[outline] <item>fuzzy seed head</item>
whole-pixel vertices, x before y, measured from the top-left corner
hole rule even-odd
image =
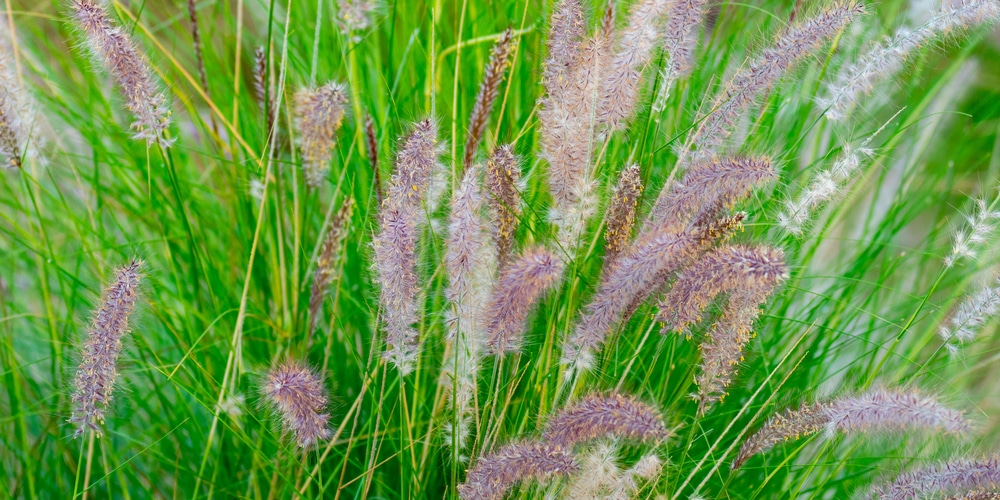
[[[666,0],[640,0],[633,8],[627,23],[617,43],[617,48],[607,74],[603,76],[603,87],[600,106],[597,111],[597,119],[606,124],[612,129],[621,129],[634,114],[638,101],[642,71],[649,62],[660,39],[661,22],[670,2]]]
[[[96,0],[72,0],[71,7],[92,53],[114,80],[125,101],[126,106],[134,117],[131,127],[135,132],[134,138],[144,140],[149,144],[158,143],[166,147],[172,142],[164,137],[170,123],[167,98],[154,81],[152,70],[128,33],[111,18],[104,5]]]
[[[937,465],[921,468],[899,475],[893,482],[875,487],[869,497],[884,500],[912,500],[920,498],[937,498],[943,495],[956,494],[978,490],[996,491],[1000,486],[1000,458],[994,456],[986,458],[978,459],[959,458]]]
[[[22,157],[28,153],[29,135],[28,119],[30,112],[28,108],[27,99],[11,66],[11,59],[4,48],[0,47],[0,162],[19,169],[22,164]]]
[[[99,435],[118,375],[118,361],[122,348],[122,340],[129,331],[129,319],[135,308],[141,275],[140,270],[143,264],[141,260],[133,259],[131,263],[117,270],[115,278],[105,291],[100,303],[93,316],[91,328],[82,347],[82,357],[75,379],[75,391],[72,397],[73,411],[69,421],[75,428],[74,437],[79,437],[88,431],[93,431]]]
[[[531,480],[540,481],[555,476],[568,476],[578,471],[578,466],[571,455],[558,446],[532,442],[519,442],[508,444],[479,458],[476,465],[469,471],[465,482],[457,487],[462,500],[500,500],[512,489],[520,483]]]
[[[372,26],[374,14],[378,9],[377,1],[372,0],[337,0],[337,9],[338,13],[337,20],[339,26],[342,34],[349,35],[367,30]]]
[[[321,379],[305,365],[296,361],[287,361],[273,368],[268,372],[262,390],[267,402],[280,413],[284,431],[291,433],[297,444],[302,448],[307,448],[331,435],[328,426],[329,414],[323,413],[328,403]]]
[[[611,262],[627,247],[635,220],[637,206],[642,195],[643,187],[638,164],[633,164],[622,170],[619,180],[608,209],[605,237],[606,247],[606,262]]]
[[[470,168],[491,113],[503,78],[509,64],[509,58],[514,48],[512,28],[508,27],[501,35],[495,44],[482,81],[471,116],[465,146],[465,152],[463,162],[464,168]]]
[[[514,238],[519,223],[520,211],[521,169],[518,159],[513,153],[511,145],[507,144],[497,148],[491,156],[487,164],[486,175],[486,187],[489,192],[489,202],[492,222],[493,240],[497,249],[498,261],[503,265],[509,259],[515,242]]]
[[[1000,211],[994,209],[988,205],[986,200],[978,197],[974,202],[973,212],[965,217],[967,227],[959,231],[954,235],[951,253],[944,259],[945,267],[951,267],[964,258],[974,260],[978,255],[979,250],[990,238],[997,226],[997,221],[1000,217]]]
[[[562,261],[552,252],[544,248],[537,247],[526,250],[503,271],[487,307],[488,315],[487,322],[488,344],[493,354],[500,354],[519,351],[525,331],[525,322],[532,307],[538,300],[544,294],[558,282],[564,267]]]
[[[354,206],[354,198],[346,198],[332,221],[327,235],[323,243],[322,249],[317,261],[310,297],[309,307],[310,319],[310,331],[313,331],[322,307],[323,299],[329,291],[330,285],[335,281],[337,274],[337,262],[343,242],[347,235],[351,216]]]
[[[325,179],[329,170],[329,164],[336,141],[336,133],[343,121],[347,100],[346,87],[338,82],[331,82],[319,87],[300,90],[295,97],[299,148],[302,154],[303,168],[307,185],[317,189]]]
[[[672,434],[665,428],[658,410],[632,397],[616,393],[611,393],[606,395],[592,394],[569,406],[558,413],[547,423],[543,436],[544,440],[548,443],[568,449],[602,437],[610,437],[636,441],[644,443],[653,443],[664,440]]]
[[[965,299],[950,320],[948,326],[941,326],[939,334],[949,349],[956,350],[959,345],[972,342],[983,325],[997,315],[1000,310],[1000,278],[995,285],[984,287],[974,295]]]

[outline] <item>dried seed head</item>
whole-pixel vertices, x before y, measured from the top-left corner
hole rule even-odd
[[[952,252],[944,259],[945,267],[952,267],[963,258],[974,259],[978,256],[979,249],[989,240],[997,225],[997,221],[1000,217],[1000,210],[996,210],[992,205],[988,205],[986,199],[978,198],[974,200],[975,207],[972,214],[965,216],[968,228],[956,232],[953,237]]]
[[[554,253],[544,248],[538,247],[526,250],[504,270],[494,290],[487,309],[488,313],[487,328],[489,338],[488,345],[494,354],[519,351],[525,331],[525,322],[529,313],[536,301],[558,282],[563,270],[563,264]]]
[[[671,434],[663,425],[661,416],[657,410],[633,397],[615,393],[604,395],[592,394],[565,408],[548,421],[542,438],[548,443],[568,449],[598,438],[611,437],[650,443],[666,439]]]
[[[622,128],[634,114],[637,103],[642,71],[649,62],[660,37],[661,22],[670,2],[666,0],[642,0],[633,7],[628,21],[617,43],[617,49],[607,75],[603,76],[603,88],[600,105],[597,111],[597,119],[613,129]]]
[[[16,75],[10,65],[11,61],[4,47],[0,47],[0,160],[13,167],[20,168],[22,164],[22,157],[27,153],[29,134],[27,102]]]
[[[512,150],[512,146],[508,144],[497,148],[491,156],[487,164],[486,175],[486,186],[490,194],[489,198],[492,222],[493,239],[497,249],[498,261],[503,265],[509,259],[514,243],[514,239],[520,216],[520,192],[521,172],[519,162]]]
[[[365,124],[366,143],[369,157],[369,161],[373,175],[373,181],[375,194],[377,202],[381,205],[383,198],[383,191],[380,171],[378,159],[378,143],[373,120],[370,114],[366,119]]]
[[[691,139],[691,144],[696,147],[698,156],[703,158],[715,153],[731,134],[733,128],[740,117],[754,102],[759,94],[771,88],[790,67],[832,38],[853,20],[865,12],[864,6],[856,0],[847,0],[835,4],[807,21],[787,29],[766,49],[754,60],[736,74],[716,100],[701,126]]]
[[[346,198],[332,221],[317,261],[313,284],[311,291],[309,304],[310,324],[310,332],[314,331],[324,298],[336,277],[337,270],[336,265],[343,242],[347,235],[351,216],[354,206],[354,198]]]
[[[330,82],[322,86],[300,90],[295,97],[296,111],[299,137],[298,142],[303,157],[302,162],[307,185],[313,188],[319,187],[325,179],[329,169],[329,164],[336,141],[336,133],[343,121],[347,100],[346,89],[341,83]]]
[[[419,293],[416,271],[416,247],[420,223],[424,218],[423,204],[429,185],[432,172],[437,161],[436,127],[429,119],[418,123],[397,154],[396,169],[380,211],[381,231],[374,239],[374,267],[377,274],[376,279],[381,288],[380,302],[387,335],[387,347],[382,356],[406,375],[413,370],[419,348],[418,334],[412,325],[417,321],[417,297]]]
[[[540,481],[555,476],[567,476],[578,471],[578,466],[572,456],[559,447],[535,442],[517,442],[508,444],[479,458],[476,465],[469,471],[465,482],[457,487],[462,500],[498,500],[503,498],[506,493],[522,482],[532,480]]]
[[[508,27],[501,35],[495,44],[480,87],[470,119],[469,129],[466,138],[463,166],[467,169],[471,166],[493,107],[500,85],[509,64],[509,58],[514,46],[512,28]]]
[[[283,427],[286,432],[291,432],[297,444],[303,449],[331,436],[328,428],[329,414],[323,413],[328,402],[322,382],[319,377],[305,365],[296,361],[287,361],[273,368],[268,372],[262,391],[268,403],[280,413]]]
[[[662,76],[660,89],[653,105],[654,112],[661,112],[665,107],[667,98],[671,88],[676,80],[687,75],[693,66],[694,58],[694,51],[697,45],[699,28],[703,21],[706,9],[706,0],[676,0],[670,5],[667,12],[667,22],[665,31],[664,46],[667,63]]]
[[[787,410],[771,418],[753,435],[744,442],[731,468],[737,469],[752,456],[770,450],[774,445],[818,432],[825,429],[828,436],[837,433],[878,432],[896,432],[913,430],[942,431],[952,435],[967,434],[971,429],[971,423],[963,417],[962,412],[945,407],[933,398],[913,392],[876,388],[860,395],[841,397],[829,402],[811,404],[796,410]]]
[[[949,326],[941,326],[939,334],[947,347],[954,352],[960,344],[972,342],[983,325],[997,315],[1000,310],[1000,278],[996,285],[984,287],[974,295],[966,298],[960,305],[955,313],[949,321]]]
[[[990,24],[1000,19],[1000,4],[995,0],[964,0],[960,2],[946,2],[938,13],[923,25],[914,29],[900,28],[893,37],[883,40],[853,62],[844,66],[832,82],[827,85],[824,97],[818,99],[818,104],[826,109],[826,116],[832,120],[844,120],[865,94],[870,93],[879,81],[899,71],[911,53],[933,39],[980,24]]]
[[[633,164],[622,170],[607,213],[607,225],[605,234],[606,250],[606,263],[612,262],[627,247],[635,220],[636,210],[643,191],[643,187],[638,164]]]
[[[367,30],[372,26],[374,13],[378,10],[377,2],[373,0],[337,0],[338,18],[338,23],[343,34],[348,35]]]
[[[111,19],[105,7],[98,0],[72,0],[71,5],[75,18],[83,32],[91,51],[115,81],[134,120],[131,127],[136,132],[134,137],[152,143],[156,142],[166,147],[173,143],[164,136],[170,124],[167,98],[153,80],[153,72],[127,32]]]
[[[938,498],[943,495],[956,494],[978,490],[997,490],[1000,486],[1000,458],[994,456],[986,458],[976,459],[959,458],[937,465],[921,468],[899,475],[893,482],[875,487],[871,492],[870,497],[885,500],[913,500],[919,498]]]
[[[130,264],[117,270],[115,279],[106,290],[92,320],[92,325],[82,348],[82,359],[75,378],[75,391],[72,397],[73,411],[69,422],[75,426],[74,437],[82,436],[88,430],[100,434],[105,414],[110,403],[115,382],[118,376],[117,366],[124,336],[129,332],[129,318],[135,307],[143,262],[134,258]]]

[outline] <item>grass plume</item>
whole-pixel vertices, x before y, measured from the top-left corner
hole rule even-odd
[[[281,417],[283,429],[291,434],[297,445],[302,448],[307,448],[329,437],[331,432],[328,426],[330,415],[324,412],[328,401],[322,381],[316,373],[300,362],[289,360],[277,365],[267,373],[262,389],[266,402],[277,410]]]
[[[469,128],[466,138],[463,161],[463,166],[466,170],[471,166],[484,132],[505,73],[509,64],[509,59],[514,47],[512,28],[508,27],[500,36],[494,46],[482,80],[469,122]]]
[[[300,90],[295,97],[299,147],[302,153],[303,169],[307,185],[315,189],[322,185],[329,171],[329,164],[336,141],[336,134],[343,121],[347,102],[346,87],[338,82],[330,82],[319,87]]]

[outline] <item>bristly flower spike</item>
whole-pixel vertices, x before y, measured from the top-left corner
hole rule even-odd
[[[135,130],[134,138],[168,147],[173,143],[165,137],[170,122],[167,98],[153,80],[153,72],[127,32],[110,18],[109,13],[99,0],[72,0],[71,6],[74,12],[74,16],[84,34],[90,49],[96,58],[100,60],[105,70],[112,76],[125,100],[126,105],[134,118],[131,128]]]
[[[666,66],[661,77],[661,84],[652,108],[654,113],[658,113],[664,110],[671,88],[676,81],[689,73],[693,65],[694,53],[698,40],[699,28],[702,24],[706,8],[706,0],[676,0],[668,7],[664,44],[665,56],[667,60]]]
[[[267,402],[280,413],[284,430],[291,433],[296,443],[302,448],[307,448],[331,435],[328,425],[330,415],[324,412],[328,402],[321,379],[305,365],[295,361],[287,361],[269,370],[262,390]]]
[[[28,153],[29,133],[27,121],[28,113],[26,98],[17,79],[16,75],[10,65],[10,59],[5,50],[0,46],[0,160],[9,165],[19,169],[22,165],[22,157]]]
[[[299,146],[303,156],[302,160],[306,183],[310,188],[318,188],[325,179],[329,170],[329,164],[336,141],[336,134],[343,121],[347,101],[346,88],[338,82],[330,82],[322,86],[300,90],[295,96],[296,112],[298,122]]]
[[[638,164],[632,164],[622,170],[608,209],[605,236],[606,255],[605,253],[606,268],[618,255],[625,250],[630,240],[631,233],[635,222],[636,210],[643,191],[640,169]]]
[[[115,382],[118,377],[118,361],[122,348],[123,339],[130,329],[129,319],[135,308],[141,276],[140,270],[143,264],[141,260],[133,259],[131,263],[117,270],[115,279],[105,291],[92,320],[92,325],[82,348],[82,359],[75,378],[75,391],[72,397],[73,409],[69,422],[75,426],[74,437],[79,437],[89,430],[100,434],[106,411],[111,401]]]
[[[959,345],[972,342],[983,325],[1000,312],[1000,278],[993,285],[984,287],[974,295],[965,299],[950,320],[948,326],[941,325],[939,333],[946,346],[952,353],[956,353]]]
[[[520,191],[524,190],[521,184],[521,170],[518,158],[514,155],[512,146],[508,144],[497,148],[491,156],[487,164],[485,184],[489,194],[489,201],[492,223],[493,239],[497,249],[498,261],[502,267],[509,259],[515,242],[514,237],[519,223],[520,211]]]
[[[513,30],[509,26],[501,35],[494,46],[471,114],[468,133],[466,139],[463,162],[463,167],[467,169],[471,166],[484,132],[498,94],[500,84],[508,67],[510,55],[513,51]]]
[[[424,203],[434,169],[438,159],[437,128],[431,120],[423,120],[416,125],[410,135],[405,139],[397,155],[395,168],[386,197],[380,210],[380,231],[374,239],[374,267],[380,290],[380,301],[387,337],[387,347],[382,356],[406,375],[413,370],[419,347],[418,333],[412,326],[417,320],[417,297],[419,293],[416,271],[416,248],[421,221],[425,219]]]
[[[372,26],[374,14],[378,8],[376,0],[337,0],[338,24],[343,35],[353,35],[352,40],[357,41],[357,33],[367,30]]]
[[[335,281],[337,269],[337,260],[349,229],[349,225],[354,206],[354,199],[349,197],[345,199],[331,223],[318,258],[309,303],[310,324],[309,331],[311,335],[314,330],[322,307],[323,299],[327,294],[331,284]]]
[[[642,0],[634,5],[626,26],[617,42],[617,49],[606,75],[604,76],[602,101],[597,112],[597,119],[614,129],[620,129],[634,115],[637,102],[642,71],[649,62],[660,38],[661,21],[669,3],[668,0]]]
[[[855,62],[845,65],[833,81],[826,88],[825,96],[817,100],[818,104],[826,109],[826,116],[832,120],[844,120],[857,104],[862,95],[871,92],[880,80],[899,71],[910,54],[927,42],[952,32],[977,25],[995,23],[1000,17],[1000,4],[995,0],[963,0],[959,2],[948,2],[925,24],[915,29],[901,28],[893,36],[877,44]]]
[[[960,411],[945,407],[934,398],[909,391],[876,388],[856,396],[845,396],[829,402],[814,403],[795,410],[787,410],[771,418],[754,434],[745,441],[732,465],[736,470],[752,456],[770,450],[774,445],[825,430],[828,437],[838,433],[896,432],[913,430],[942,431],[952,436],[967,434],[973,427]]]
[[[540,247],[526,249],[521,255],[507,266],[501,275],[486,309],[488,315],[487,320],[488,344],[492,353],[498,355],[519,350],[525,331],[525,322],[532,307],[538,299],[557,283],[562,273],[564,266],[561,260],[551,251]]]
[[[573,457],[560,447],[536,442],[517,442],[508,444],[493,452],[480,457],[476,465],[469,471],[465,482],[458,486],[459,496],[464,500],[500,500],[512,489],[520,483],[531,480],[539,481],[555,476],[568,476],[578,471],[578,466]]]
[[[978,490],[997,490],[1000,486],[1000,457],[994,456],[986,458],[976,459],[960,458],[936,465],[920,468],[899,475],[893,482],[877,486],[870,493],[871,498],[883,500],[914,500],[920,498],[939,498],[943,495],[957,495]]]
[[[616,393],[611,393],[606,395],[594,394],[587,396],[562,410],[547,422],[543,436],[544,441],[567,449],[603,437],[610,437],[647,443],[657,442],[668,438],[671,434],[665,427],[658,411],[651,406],[632,397]]]
[[[943,259],[945,266],[950,268],[963,258],[973,259],[977,257],[979,249],[989,238],[996,229],[997,221],[1000,217],[1000,211],[995,209],[994,204],[988,205],[984,198],[978,198],[974,200],[975,206],[973,213],[964,217],[969,227],[954,234],[951,253]]]

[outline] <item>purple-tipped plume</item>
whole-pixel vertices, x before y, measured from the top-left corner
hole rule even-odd
[[[917,469],[900,475],[891,483],[875,487],[869,497],[884,500],[912,500],[920,498],[935,498],[950,494],[955,495],[977,490],[1000,490],[1000,458],[994,456],[989,458],[975,459],[957,459],[941,464]]]
[[[114,385],[118,375],[117,366],[124,336],[129,332],[129,318],[135,307],[143,262],[134,258],[131,263],[117,271],[115,279],[106,290],[92,320],[92,325],[82,348],[82,359],[75,378],[75,391],[72,397],[73,411],[69,422],[75,426],[74,437],[79,437],[89,430],[100,435],[105,413],[111,401]]]
[[[697,148],[698,157],[703,158],[715,153],[730,135],[739,118],[754,102],[759,94],[772,87],[790,67],[832,38],[854,19],[865,12],[863,5],[855,0],[849,0],[835,4],[802,24],[789,28],[780,35],[775,42],[735,75],[715,102],[701,126],[691,139],[691,144]]]
[[[664,43],[664,47],[667,63],[662,75],[660,88],[653,105],[654,112],[661,112],[665,107],[667,98],[674,82],[688,74],[693,66],[694,52],[697,46],[699,30],[704,18],[706,0],[676,0],[668,7]]]
[[[973,428],[961,411],[945,407],[934,398],[913,392],[876,388],[860,395],[843,397],[828,402],[811,404],[796,410],[787,410],[769,419],[760,430],[744,442],[731,468],[736,469],[754,455],[768,451],[776,444],[825,430],[828,436],[836,433],[895,432],[915,430],[940,431],[953,435],[967,434]]]
[[[502,273],[487,307],[487,321],[488,343],[491,351],[495,354],[519,351],[525,331],[525,322],[532,307],[539,298],[558,282],[563,270],[563,264],[553,252],[540,247],[524,250],[521,256],[509,264]]]
[[[665,428],[659,413],[655,408],[632,397],[616,393],[606,395],[592,394],[565,408],[549,420],[544,431],[543,438],[547,443],[569,449],[581,444],[603,437],[612,437],[649,443],[664,440],[672,434]]]
[[[608,208],[605,238],[606,254],[606,266],[614,261],[617,256],[625,250],[630,238],[636,215],[636,209],[642,194],[643,187],[638,164],[633,164],[623,169],[619,177],[618,184]]]
[[[322,305],[323,299],[328,292],[330,286],[336,278],[337,270],[336,264],[345,238],[349,229],[349,224],[354,205],[354,198],[346,198],[332,221],[327,235],[324,241],[322,249],[317,261],[313,284],[311,291],[309,304],[310,324],[309,332],[314,331]]]
[[[349,35],[367,30],[372,26],[374,14],[378,7],[376,0],[337,0],[338,24],[342,34]]]
[[[513,49],[513,30],[509,28],[501,34],[494,47],[483,78],[470,119],[469,129],[466,138],[463,166],[467,169],[471,166],[483,134],[505,73],[509,63],[509,57]]]
[[[513,154],[512,146],[508,144],[498,147],[491,156],[487,164],[486,175],[486,187],[490,193],[489,201],[492,223],[493,239],[497,249],[497,257],[500,264],[505,264],[509,258],[514,245],[514,238],[519,221],[520,213],[520,188],[521,171],[517,157]]]
[[[960,2],[946,2],[942,9],[924,25],[914,29],[900,28],[893,37],[888,38],[876,45],[855,62],[845,65],[833,81],[826,88],[825,96],[817,101],[826,110],[826,116],[832,120],[844,120],[863,95],[872,91],[880,80],[899,71],[910,54],[926,43],[940,36],[980,24],[994,23],[1000,18],[1000,4],[995,0],[964,0]]]
[[[374,190],[377,201],[380,206],[383,199],[383,191],[378,156],[378,143],[373,120],[370,114],[366,119],[365,124],[366,145],[369,158],[369,163],[372,171],[373,177]]]
[[[381,291],[380,298],[383,319],[387,333],[387,347],[382,356],[394,365],[405,375],[412,371],[419,350],[418,333],[412,326],[417,320],[417,297],[419,290],[417,283],[415,251],[421,222],[426,217],[423,205],[437,157],[436,127],[431,120],[425,120],[418,123],[412,133],[404,140],[396,161],[396,170],[392,177],[389,189],[380,211],[381,231],[374,239],[374,265]]]
[[[972,342],[983,325],[1000,312],[1000,279],[998,279],[996,285],[984,287],[974,295],[964,300],[950,320],[948,325],[940,328],[939,333],[947,348],[953,352],[957,351],[958,345]]]
[[[571,455],[558,446],[532,442],[520,442],[508,444],[493,452],[479,458],[475,467],[469,471],[465,482],[457,487],[462,500],[498,500],[503,498],[506,493],[522,482],[532,480],[542,480],[555,476],[568,476],[578,471],[578,466]]]
[[[313,188],[319,187],[325,179],[329,170],[329,164],[336,141],[336,133],[343,121],[347,100],[346,89],[341,83],[330,82],[322,86],[300,90],[295,97],[299,147],[302,154],[302,163],[307,185]]]
[[[708,252],[683,273],[661,302],[658,320],[664,322],[664,330],[685,331],[690,325],[699,321],[705,308],[718,294],[729,293],[729,299],[720,318],[713,326],[702,346],[702,364],[698,377],[700,410],[704,412],[710,404],[722,398],[737,364],[742,360],[744,347],[751,337],[752,324],[759,314],[759,307],[773,291],[788,275],[782,250],[736,246],[723,246]]]
[[[668,0],[642,0],[633,7],[626,26],[616,44],[617,48],[607,74],[603,78],[603,92],[597,114],[597,119],[614,129],[621,128],[635,114],[642,71],[649,62],[660,37],[661,21],[669,3]]]
[[[76,20],[83,31],[90,49],[115,81],[134,120],[131,127],[136,132],[134,138],[145,140],[150,144],[156,142],[166,147],[172,143],[164,137],[170,123],[167,98],[153,80],[153,72],[126,30],[112,20],[104,6],[97,0],[72,0],[71,6]]]
[[[26,121],[28,113],[26,100],[16,76],[9,65],[10,61],[5,49],[0,46],[0,159],[8,165],[18,168],[22,167],[22,158],[25,154],[29,142],[28,137],[29,133]]]
[[[731,206],[748,195],[756,187],[775,178],[776,174],[768,158],[758,158],[735,157],[712,160],[697,164],[686,173],[683,180],[662,191],[650,215],[655,224],[646,226],[670,232],[682,230],[690,224],[701,225],[715,218],[720,209]]]
[[[287,361],[269,370],[262,391],[268,403],[280,413],[283,427],[286,432],[291,432],[297,444],[303,449],[331,436],[328,426],[330,415],[323,412],[328,402],[321,379],[305,365],[295,361]]]

